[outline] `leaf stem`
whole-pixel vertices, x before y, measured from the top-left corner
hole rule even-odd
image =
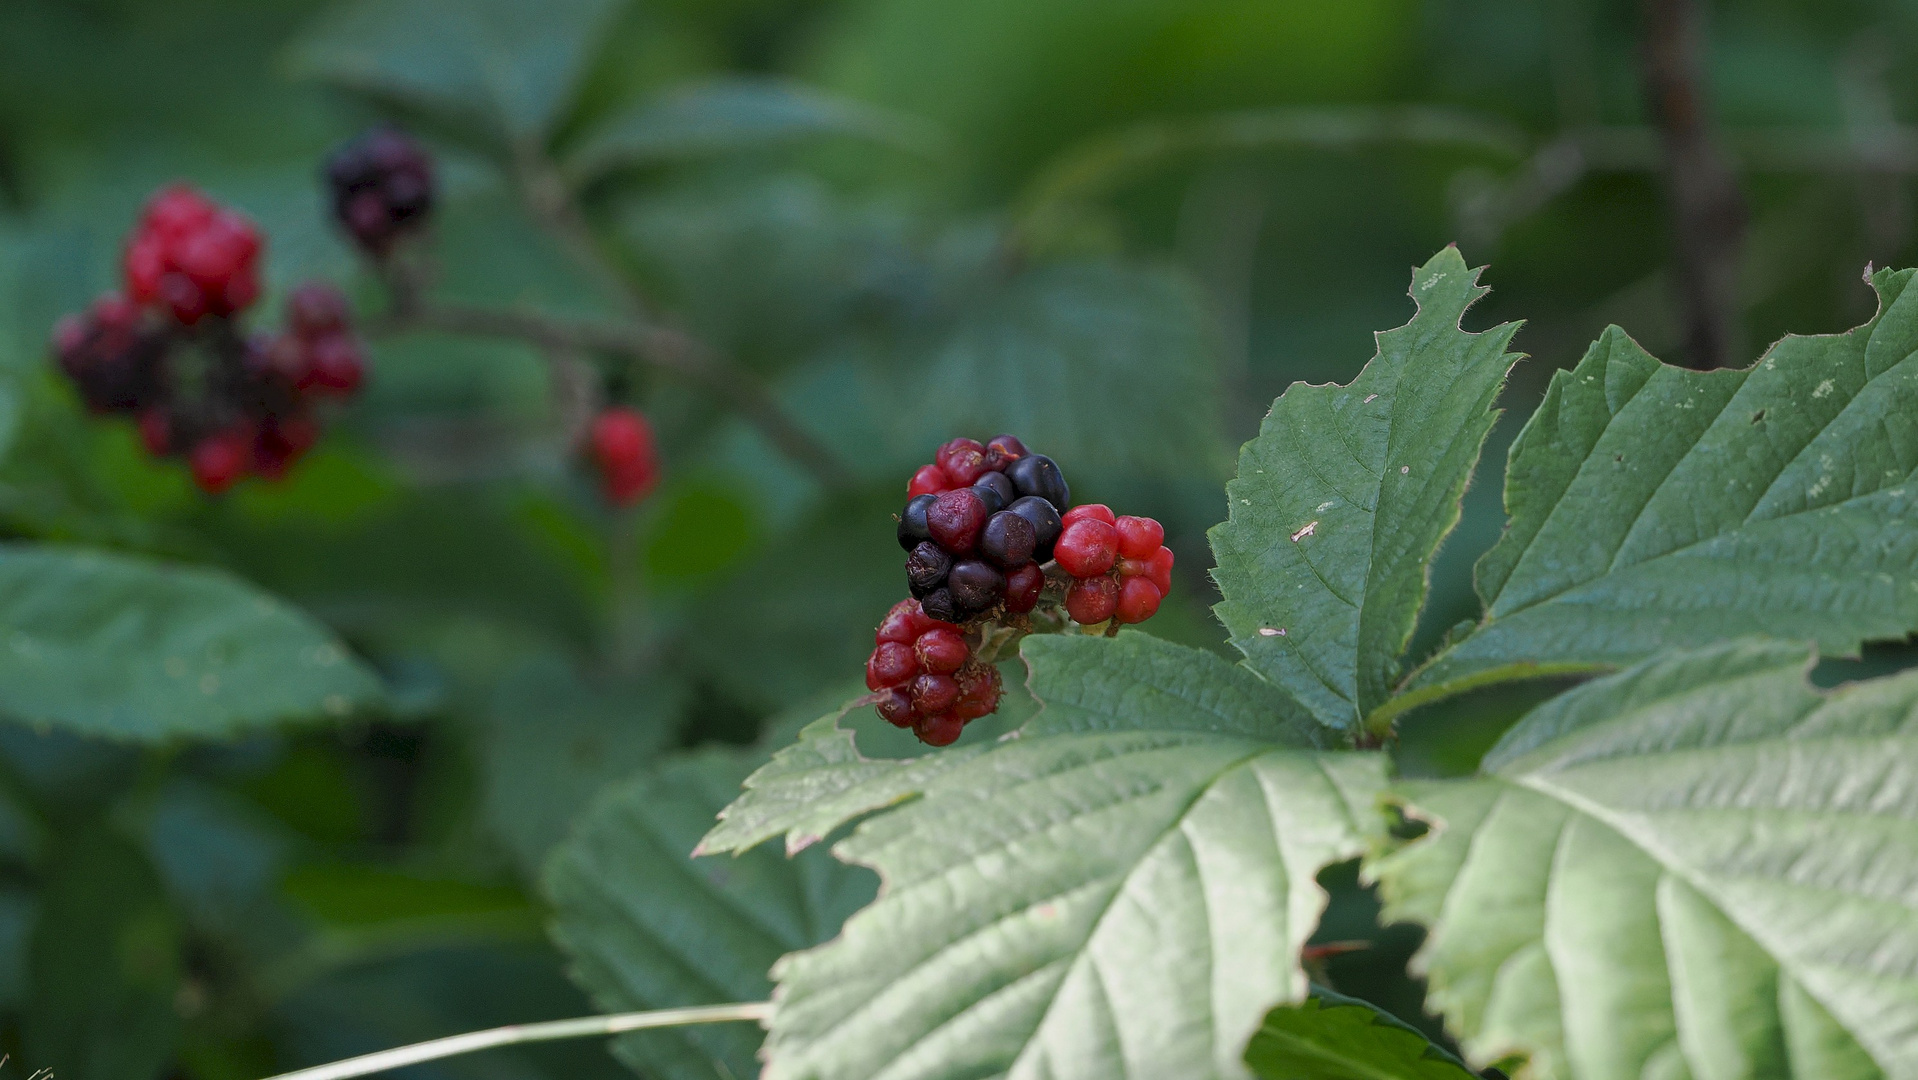
[[[268,1080],[347,1080],[420,1063],[504,1046],[611,1035],[645,1029],[736,1021],[764,1021],[771,1015],[771,1002],[751,1002],[622,1013],[539,1023],[512,1025],[462,1034],[391,1049],[278,1075]]]

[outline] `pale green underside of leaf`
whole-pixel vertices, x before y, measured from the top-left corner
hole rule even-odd
[[[296,69],[335,85],[478,124],[508,138],[538,137],[548,131],[563,117],[601,33],[619,9],[618,0],[542,0],[534,5],[508,0],[363,0],[332,9],[297,43],[291,58]]]
[[[1299,1004],[1278,1007],[1269,1012],[1247,1048],[1246,1062],[1262,1080],[1477,1080],[1477,1076],[1415,1029],[1363,1001],[1314,986],[1311,997]]]
[[[821,136],[851,136],[923,151],[938,144],[938,137],[925,123],[790,82],[763,78],[731,78],[694,86],[665,98],[642,102],[598,125],[568,157],[568,169],[583,183],[622,167],[660,163],[731,152],[761,150]]]
[[[326,628],[290,606],[218,570],[171,566],[135,557],[12,543],[0,547],[0,715],[35,724],[55,725],[88,734],[135,740],[224,736],[280,721],[346,714],[381,697],[380,683]]]
[[[874,882],[869,872],[836,862],[821,849],[790,860],[773,851],[750,852],[739,858],[690,859],[687,854],[716,809],[734,793],[749,765],[740,752],[709,751],[683,757],[644,777],[609,791],[580,821],[573,835],[553,851],[544,882],[556,914],[552,935],[573,960],[573,974],[603,1009],[628,1010],[763,999],[772,991],[768,971],[780,955],[820,942],[835,932],[846,915],[872,899]],[[618,1041],[615,1052],[648,1076],[668,1080],[734,1080],[755,1075],[762,1032],[750,1025],[722,1024],[629,1034]]]
[[[1918,291],[1908,290],[1912,270],[1875,274],[1882,309],[1870,323],[1843,335],[1785,338],[1750,370],[1699,372],[1661,365],[1616,328],[1608,329],[1574,370],[1556,375],[1546,398],[1512,448],[1505,496],[1511,521],[1505,536],[1478,564],[1478,586],[1487,608],[1484,624],[1413,679],[1414,690],[1470,681],[1500,669],[1529,665],[1563,668],[1623,665],[1670,647],[1695,646],[1747,633],[1816,641],[1826,654],[1854,654],[1863,640],[1903,637],[1918,628],[1918,359]]]
[[[1378,354],[1349,386],[1295,384],[1275,402],[1257,437],[1242,448],[1237,478],[1227,485],[1229,518],[1210,533],[1223,600],[1215,609],[1252,668],[1295,695],[1326,723],[1348,729],[1388,697],[1426,592],[1428,561],[1459,518],[1460,500],[1496,415],[1491,407],[1516,356],[1504,350],[1518,324],[1507,323],[1482,334],[1465,334],[1458,325],[1466,309],[1486,292],[1455,248],[1447,248],[1415,272],[1411,292],[1419,311],[1405,327],[1377,334]]]
[[[1379,756],[1306,749],[1327,734],[1278,691],[1212,655],[1131,632],[1118,638],[1031,638],[1023,646],[1044,711],[1020,733],[982,751],[931,756],[909,784],[905,767],[826,790],[828,798],[869,807],[919,794],[913,801],[864,821],[834,853],[881,872],[884,893],[826,946],[781,960],[768,1078],[951,1077],[1205,1078],[1246,1076],[1240,1055],[1266,1009],[1306,991],[1296,957],[1326,901],[1314,878],[1321,867],[1358,851],[1383,777]],[[836,770],[864,761],[815,725],[800,746]]]
[[[1413,966],[1429,978],[1429,1004],[1444,1014],[1475,1062],[1526,1052],[1539,1078],[1907,1078],[1918,1076],[1918,672],[1818,693],[1803,680],[1812,655],[1801,646],[1743,642],[1653,661],[1571,691],[1531,714],[1488,755],[1481,779],[1401,785],[1400,795],[1437,825],[1437,834],[1369,864],[1387,900],[1386,917],[1422,921],[1432,932]]]

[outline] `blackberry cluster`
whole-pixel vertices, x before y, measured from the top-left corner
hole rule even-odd
[[[433,205],[435,189],[433,163],[424,149],[399,129],[384,125],[367,131],[332,152],[323,168],[336,219],[365,251],[376,258],[384,258],[397,240],[425,224]]]
[[[594,419],[589,436],[589,451],[600,478],[602,494],[614,506],[629,506],[643,499],[657,484],[660,470],[652,427],[643,414],[628,406],[613,406],[605,409]]]
[[[920,740],[934,746],[947,746],[958,738],[966,723],[996,711],[1002,690],[1001,676],[991,664],[977,660],[961,627],[926,614],[918,600],[905,599],[891,609],[875,634],[876,647],[867,662],[866,681],[881,716],[897,727],[912,729]]]
[[[53,331],[53,354],[91,411],[135,416],[144,445],[152,455],[185,458],[198,485],[211,494],[223,491],[248,472],[276,480],[316,441],[320,429],[313,410],[317,399],[353,394],[363,379],[365,356],[350,326],[346,300],[331,286],[311,282],[293,291],[287,303],[287,329],[279,335],[246,335],[235,319],[258,298],[259,233],[248,220],[188,187],[172,185],[151,198],[124,252],[125,292],[104,294],[83,312],[63,318]]]
[[[1052,459],[1029,452],[1018,438],[1002,434],[983,445],[972,439],[955,439],[940,448],[934,463],[917,470],[909,486],[909,498],[898,525],[898,541],[907,551],[908,588],[929,616],[949,622],[968,619],[1000,607],[1010,614],[1030,612],[1037,603],[1046,580],[1041,565],[1050,559],[1062,529],[1061,513],[1069,506],[1069,487]]]
[[[996,710],[1000,694],[1000,678],[991,664],[1003,648],[1027,633],[1063,630],[1069,621],[1107,634],[1155,615],[1169,588],[1174,554],[1164,546],[1164,527],[1149,517],[1117,516],[1104,504],[1071,505],[1068,485],[1054,460],[1030,452],[1018,438],[1002,434],[984,444],[963,437],[941,446],[933,463],[914,472],[897,529],[912,598],[896,605],[878,630],[876,647],[867,663],[867,682],[880,713],[897,726],[912,728],[922,741],[943,747],[955,739],[966,722]]]

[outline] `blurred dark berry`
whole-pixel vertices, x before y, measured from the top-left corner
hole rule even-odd
[[[371,129],[333,151],[323,168],[336,219],[364,250],[378,259],[387,255],[396,240],[420,228],[430,215],[435,195],[434,171],[431,158],[422,147],[399,129],[386,126]]]

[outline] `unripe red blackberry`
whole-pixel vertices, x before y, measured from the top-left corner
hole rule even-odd
[[[357,342],[348,334],[332,334],[311,342],[308,347],[308,375],[302,382],[302,388],[347,395],[357,390],[364,376],[364,360]]]
[[[377,258],[383,258],[398,238],[418,230],[428,218],[434,201],[434,169],[429,155],[407,135],[391,126],[371,129],[335,150],[324,165],[324,176],[330,192],[335,218],[365,251]]]
[[[330,284],[319,281],[307,281],[296,287],[288,296],[285,307],[287,328],[294,334],[306,338],[318,338],[345,330],[350,323],[350,307],[342,292]]]
[[[957,682],[949,675],[928,673],[919,675],[912,680],[910,687],[913,707],[918,712],[928,716],[944,712],[951,708],[958,698],[959,688]]]
[[[954,677],[959,689],[959,696],[952,710],[962,721],[969,722],[989,714],[996,710],[1002,694],[1002,680],[997,670],[988,664],[971,664],[960,670]]]
[[[903,688],[895,687],[884,691],[875,704],[880,716],[895,727],[906,728],[913,725],[917,715],[913,709],[909,691]]]
[[[252,222],[236,212],[222,207],[186,185],[172,185],[151,197],[125,249],[123,268],[128,294],[139,304],[164,309],[182,325],[194,325],[205,316],[228,316],[249,306],[259,294],[257,262],[263,242]]]
[[[984,447],[975,440],[967,438],[956,438],[943,445],[936,454],[934,462],[955,486],[970,486],[988,471]]]
[[[1038,563],[1030,562],[1008,574],[1005,595],[1005,605],[1008,612],[1018,614],[1029,612],[1036,606],[1045,585],[1045,576]]]
[[[1107,573],[1113,567],[1117,554],[1118,537],[1115,527],[1093,517],[1084,517],[1065,526],[1054,549],[1054,558],[1058,565],[1076,578],[1088,578]]]
[[[614,506],[630,506],[646,496],[658,482],[659,469],[651,426],[644,416],[636,410],[625,406],[611,406],[601,412],[594,422],[590,434],[590,450],[601,477],[602,494]]]
[[[968,659],[970,651],[963,636],[953,629],[937,628],[922,634],[913,645],[919,668],[923,672],[935,674],[950,674],[958,670]]]
[[[1120,588],[1110,577],[1098,576],[1075,581],[1068,589],[1065,605],[1068,614],[1074,621],[1084,625],[1091,625],[1103,622],[1111,618],[1117,606]]]
[[[922,742],[935,747],[941,747],[949,745],[956,741],[962,733],[965,721],[954,712],[945,712],[937,715],[920,717],[914,726],[915,733]]]
[[[271,417],[261,423],[253,444],[252,467],[254,472],[270,481],[282,478],[293,463],[316,443],[319,433],[318,425],[310,418],[300,414],[281,417]]]
[[[1155,519],[1132,516],[1120,516],[1114,522],[1118,537],[1118,548],[1121,558],[1148,559],[1163,545],[1164,529]]]
[[[923,610],[919,601],[914,598],[897,602],[887,613],[875,634],[875,644],[891,641],[910,645],[922,634],[929,630],[940,627],[958,629],[949,622],[942,622],[927,615]]]
[[[987,517],[985,503],[977,494],[968,488],[960,488],[940,493],[927,511],[928,528],[933,540],[952,554],[961,555],[972,551],[976,544],[979,532]]]
[[[189,465],[196,484],[208,494],[218,494],[226,490],[244,474],[251,458],[252,434],[242,426],[216,432],[201,439],[190,452]]]
[[[1143,577],[1131,577],[1122,580],[1113,616],[1118,622],[1126,624],[1143,622],[1157,612],[1164,595],[1151,580]]]
[[[954,486],[941,469],[935,465],[923,466],[915,472],[909,483],[908,493],[909,499],[928,494],[937,494],[947,490]]]
[[[875,691],[904,684],[919,672],[918,659],[912,647],[902,643],[889,641],[880,643],[870,655],[867,664],[866,677],[868,689]]]
[[[1109,525],[1115,525],[1117,519],[1108,505],[1095,503],[1078,505],[1064,511],[1061,516],[1062,524],[1067,527],[1080,520],[1097,520]]]

